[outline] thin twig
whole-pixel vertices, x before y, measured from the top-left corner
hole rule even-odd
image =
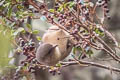
[[[93,66],[105,69],[114,71],[119,72],[120,72],[120,69],[118,68],[113,67],[105,65],[98,63],[92,62],[81,60],[79,60],[79,63],[85,65]],[[74,61],[69,61],[71,62],[61,62],[61,64],[65,64],[67,65],[62,67],[65,67],[73,65],[78,65],[78,62]]]

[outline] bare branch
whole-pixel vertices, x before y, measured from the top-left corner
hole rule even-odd
[[[105,69],[114,71],[119,72],[120,72],[120,69],[118,68],[113,67],[105,65],[98,63],[92,62],[81,60],[77,61],[82,65],[79,66],[84,65],[93,66]],[[70,61],[72,62],[61,62],[61,64],[67,64],[64,66],[63,67],[74,65],[78,65],[79,64],[75,61]]]

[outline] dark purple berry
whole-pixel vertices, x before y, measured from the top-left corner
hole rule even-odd
[[[109,13],[109,9],[106,9],[106,13]]]

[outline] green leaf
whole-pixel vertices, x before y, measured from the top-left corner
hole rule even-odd
[[[68,7],[72,8],[75,4],[75,2],[69,2],[69,6]]]
[[[5,4],[4,3],[3,7],[7,7],[12,3],[10,2],[9,2]]]
[[[21,18],[23,17],[23,12],[19,11],[16,12],[16,17]]]
[[[65,8],[70,4],[66,3],[64,4],[64,8]]]
[[[12,8],[8,8],[8,15],[7,13],[8,17],[11,17],[12,12]]]
[[[32,13],[27,14],[32,17],[33,16],[35,15]]]
[[[25,7],[21,5],[17,5],[18,10],[19,9],[23,9]]]
[[[80,47],[76,48],[78,47],[73,47],[73,54],[76,54],[76,50],[81,51],[82,49]]]
[[[24,32],[25,32],[24,28],[21,27],[17,29],[12,35],[16,36],[17,35],[19,34],[17,33]]]
[[[40,41],[41,41],[41,37],[40,36],[36,36],[37,40]]]
[[[12,23],[11,23],[9,27],[11,28],[15,26],[13,25],[17,24],[14,22]]]
[[[21,0],[16,0],[18,2]]]
[[[73,47],[73,54],[75,54],[76,49],[77,48]]]
[[[55,10],[54,9],[50,9],[48,10],[52,13],[54,13]]]
[[[57,11],[60,12],[64,11],[63,10],[63,5],[60,5]]]
[[[26,11],[22,12],[23,17],[24,16],[27,16],[29,14],[28,11]]]
[[[100,36],[104,36],[104,31],[103,31],[98,28],[95,29],[96,34],[99,34]]]
[[[68,2],[64,4],[64,8],[68,7],[71,8],[75,5],[75,2],[71,1],[69,2]]]
[[[59,63],[55,65],[58,67],[60,67],[63,66]]]
[[[32,30],[32,26],[30,24],[26,23],[26,26],[31,30]]]
[[[41,31],[37,30],[33,30],[32,32],[33,34],[37,34]]]
[[[92,50],[89,50],[86,52],[89,56],[90,58],[93,53],[93,51]]]

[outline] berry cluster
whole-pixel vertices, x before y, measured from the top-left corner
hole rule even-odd
[[[97,15],[96,11],[97,7],[97,6],[102,7],[103,11],[104,11],[104,15],[102,16],[108,17],[106,18],[110,19],[109,15],[108,12],[109,14],[108,4],[109,0],[98,0],[96,4],[94,6],[94,3],[89,0],[76,0],[68,2],[60,1],[58,0],[55,5],[55,9],[50,10],[46,11],[44,11],[43,15],[47,18],[48,22],[49,22],[54,25],[56,25],[62,29],[63,29],[69,33],[69,34],[73,36],[73,39],[77,42],[74,42],[74,45],[80,47],[78,48],[82,48],[85,53],[84,55],[88,53],[92,54],[91,49],[90,45],[91,46],[95,48],[98,49],[99,49],[99,46],[95,45],[98,44],[94,41],[95,37],[96,36],[103,37],[104,35],[104,30],[101,31],[98,27],[97,25],[100,25],[102,29],[103,29],[100,21],[98,20],[101,20]]]
[[[74,23],[75,20],[74,17],[73,17],[71,12],[69,10],[68,12],[62,13],[58,15],[58,20],[59,24],[63,25],[64,26],[68,29],[71,28]],[[71,16],[71,17],[70,18],[70,16]]]
[[[17,68],[15,73],[14,76],[14,80],[17,80],[21,77],[23,76],[21,76],[23,68],[22,66],[18,66],[18,68]]]
[[[35,57],[35,43],[31,41],[28,41],[28,42],[24,40],[21,38],[19,39],[20,43],[19,41],[20,45],[20,46],[22,50],[22,54],[26,56],[27,57],[26,60],[22,61],[21,64],[26,65],[28,61],[30,63]]]
[[[98,0],[96,4],[98,5],[96,6],[102,7],[104,11],[104,16],[108,18],[109,19],[110,19],[108,6],[108,2],[111,0]]]
[[[36,70],[43,69],[47,69],[48,71],[49,72],[54,75],[57,73],[60,74],[59,67],[54,67],[43,65],[36,60],[35,55],[36,50],[35,45],[35,43],[30,40],[30,41],[23,40],[22,38],[19,38],[19,45],[22,50],[22,53],[21,54],[26,56],[26,59],[22,61],[21,62],[22,65],[17,68],[19,69],[16,69],[16,72],[14,76],[16,77],[14,77],[15,79],[16,80],[21,77],[21,74],[22,76],[24,72],[36,73],[35,72]],[[24,67],[26,67],[25,71],[24,68]]]

